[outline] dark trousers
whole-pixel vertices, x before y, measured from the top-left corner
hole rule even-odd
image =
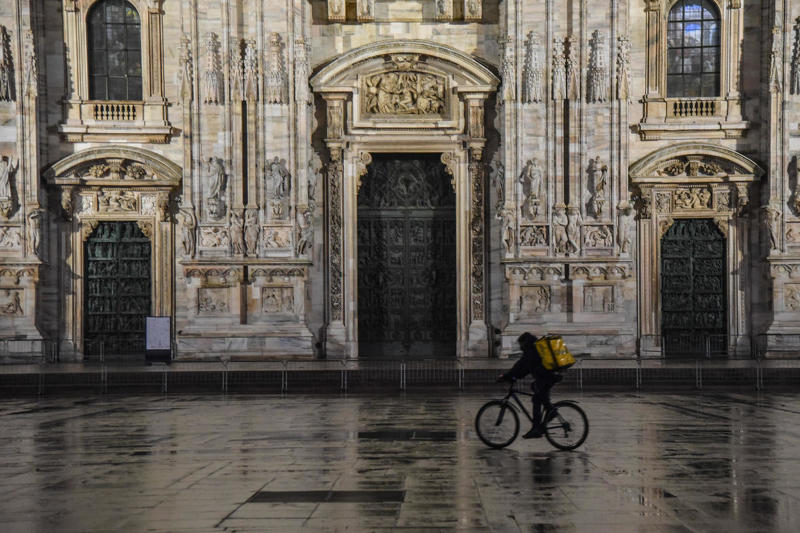
[[[539,426],[542,421],[542,407],[549,409],[551,405],[550,396],[550,390],[557,381],[553,378],[549,376],[542,376],[535,379],[531,386],[533,391],[532,401],[533,407],[533,427]]]

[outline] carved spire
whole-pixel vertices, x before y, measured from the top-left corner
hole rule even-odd
[[[608,99],[609,83],[608,62],[608,51],[606,45],[605,37],[599,30],[595,30],[590,42],[591,50],[588,78],[588,91],[587,98],[588,102],[593,103],[606,102]]]
[[[268,59],[265,88],[266,95],[265,98],[267,103],[278,104],[284,104],[288,103],[288,86],[285,67],[284,68],[283,44],[280,36],[277,32],[273,32],[270,36]]]
[[[544,67],[542,58],[541,41],[540,36],[535,32],[529,32],[525,45],[526,54],[525,61],[525,90],[523,99],[524,103],[533,103],[542,101],[544,93]]]
[[[244,97],[249,101],[254,101],[258,100],[258,60],[257,51],[255,47],[255,41],[251,39],[245,42],[243,62],[244,70]]]
[[[566,98],[566,76],[564,50],[563,42],[558,38],[553,38],[553,45],[552,68],[552,98],[555,100],[562,100]]]
[[[205,42],[206,56],[206,65],[203,74],[203,83],[204,95],[203,102],[207,104],[219,104],[223,103],[221,67],[219,57],[219,41],[215,33],[211,32],[207,34]]]
[[[630,63],[630,55],[631,43],[629,38],[624,35],[618,36],[617,65],[617,97],[619,100],[630,101],[630,88],[631,84]]]
[[[575,100],[580,99],[580,88],[578,79],[579,55],[577,38],[570,34],[566,39],[565,61],[566,65],[566,94],[568,99]]]
[[[308,55],[310,46],[302,36],[295,39],[295,100],[297,104],[307,104],[309,100],[308,95],[308,88],[309,68]]]
[[[502,97],[502,102],[514,102],[516,99],[516,78],[515,57],[514,40],[511,36],[507,36],[499,41],[503,50],[502,79],[503,88]]]

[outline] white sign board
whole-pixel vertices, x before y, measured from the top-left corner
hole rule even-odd
[[[148,316],[146,319],[146,350],[164,350],[169,351],[171,346],[171,322],[170,317],[158,317]]]

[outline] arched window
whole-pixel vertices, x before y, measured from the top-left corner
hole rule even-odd
[[[667,64],[667,96],[672,98],[689,97],[715,97],[720,95],[720,38],[721,18],[716,6],[709,0],[681,0],[675,4],[669,12],[668,23]]]
[[[139,15],[131,3],[124,0],[101,0],[92,7],[87,18],[89,81],[89,99],[94,100],[142,100],[142,74],[141,27]]]

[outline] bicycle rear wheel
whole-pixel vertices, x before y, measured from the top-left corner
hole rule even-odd
[[[513,442],[519,433],[519,418],[513,407],[503,400],[493,400],[481,407],[476,416],[475,427],[480,440],[490,447],[499,449],[507,446]]]
[[[577,404],[567,401],[554,403],[546,413],[545,434],[548,441],[557,448],[563,450],[573,450],[580,446],[588,437],[589,424],[587,416]]]

